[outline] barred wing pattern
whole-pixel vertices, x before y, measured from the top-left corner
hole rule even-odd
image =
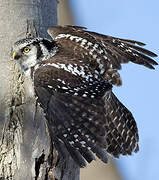
[[[104,97],[107,123],[106,127],[107,137],[107,143],[108,145],[107,152],[118,158],[120,154],[125,155],[130,155],[133,153],[131,152],[136,152],[139,150],[138,141],[139,141],[138,132],[137,126],[132,114],[117,98],[111,91],[107,91]]]

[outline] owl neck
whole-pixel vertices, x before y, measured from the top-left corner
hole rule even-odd
[[[37,59],[41,59],[40,60],[40,61],[44,61],[50,58],[55,55],[58,49],[55,41],[50,41],[46,39],[43,39],[41,43],[40,42],[40,46],[41,54],[39,54],[39,58],[37,56]],[[38,56],[38,54],[36,55]]]

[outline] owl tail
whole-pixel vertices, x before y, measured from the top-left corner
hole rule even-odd
[[[138,135],[138,131],[136,123],[132,114],[117,98],[113,93],[112,91],[108,91],[105,95],[104,98],[105,102],[106,114],[107,124],[106,128],[107,134],[106,138],[108,145],[108,147],[107,152],[111,154],[115,157],[119,157],[120,154],[125,155],[131,155],[132,152],[137,152],[139,149],[138,143],[139,139]]]

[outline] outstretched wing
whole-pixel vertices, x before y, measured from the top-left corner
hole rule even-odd
[[[72,26],[57,26],[55,27],[49,28],[48,32],[54,40],[55,40],[64,48],[68,50],[66,51],[70,51],[74,50],[74,54],[78,51],[84,52],[93,59],[95,59],[99,65],[100,72],[104,74],[107,80],[111,83],[117,85],[121,85],[121,81],[120,76],[117,71],[121,68],[121,63],[126,63],[131,61],[132,62],[138,64],[143,65],[151,69],[154,69],[153,65],[157,65],[157,63],[150,57],[154,57],[158,56],[154,53],[148,50],[141,47],[139,46],[144,46],[145,44],[141,42],[137,41],[117,38],[92,32],[86,31],[84,27]],[[72,45],[77,47],[73,49],[72,48],[71,50]]]
[[[111,85],[105,80],[99,78],[99,80],[94,77],[93,76],[89,77],[90,73],[84,70],[82,65],[77,67],[77,62],[66,55],[58,54],[56,57],[56,55],[47,61],[43,62],[39,68],[35,71],[34,76],[34,80],[35,92],[38,98],[38,101],[45,112],[49,131],[57,149],[60,151],[60,143],[64,144],[70,154],[77,164],[81,167],[85,167],[85,160],[90,163],[94,158],[92,152],[96,154],[103,162],[107,162],[107,156],[105,150],[107,146],[106,141],[106,121],[104,103],[103,97],[106,91],[111,89]],[[93,79],[91,82],[89,78]]]

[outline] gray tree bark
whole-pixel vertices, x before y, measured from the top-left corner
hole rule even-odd
[[[31,22],[34,21],[40,36],[47,37],[48,35],[46,34],[48,27],[52,26],[57,24],[57,0],[0,0],[0,75],[0,180],[28,180],[32,179],[39,180],[50,180],[54,179],[61,180],[79,180],[79,169],[69,156],[67,160],[59,159],[48,134],[42,109],[38,106],[36,106],[36,102],[33,93],[33,89],[30,80],[25,77],[14,63],[10,59],[10,52],[12,44],[19,39],[25,38],[26,34],[27,20]]]

